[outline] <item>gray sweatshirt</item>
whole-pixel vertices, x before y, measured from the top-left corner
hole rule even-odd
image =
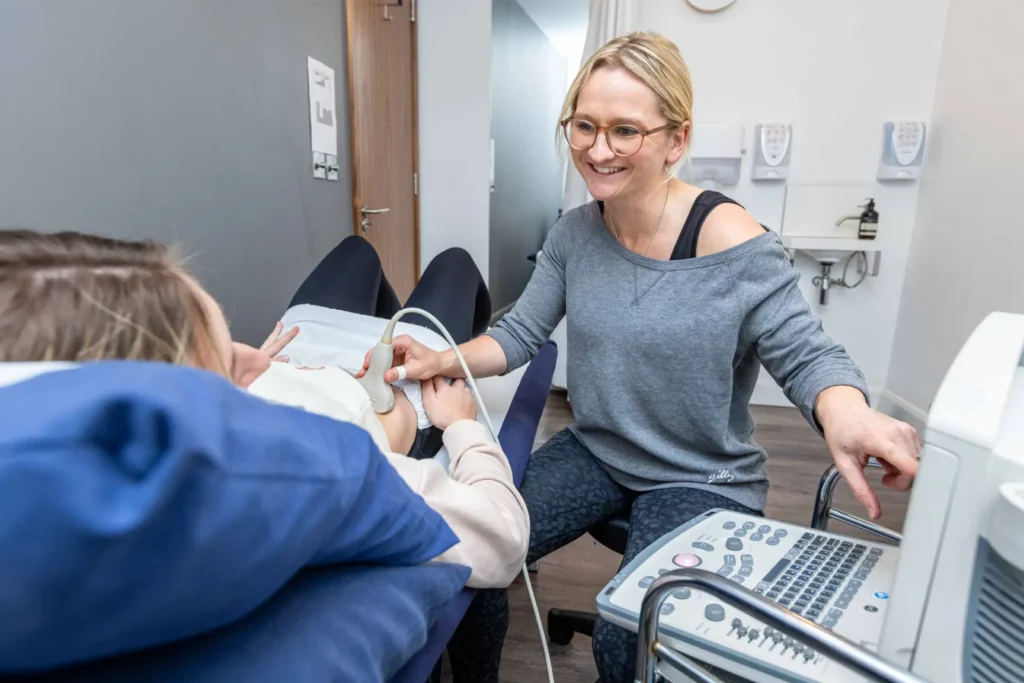
[[[763,510],[768,488],[764,450],[753,440],[754,422],[748,405],[762,364],[817,431],[821,431],[812,410],[818,393],[831,386],[850,385],[868,394],[863,375],[843,350],[828,337],[798,288],[798,274],[788,261],[776,233],[769,232],[719,253],[675,262],[651,259],[627,250],[606,230],[597,204],[593,202],[567,213],[551,230],[533,276],[513,309],[488,333],[503,347],[510,371],[529,362],[564,316],[567,322],[567,374],[575,421],[571,428],[615,481],[637,492],[678,485],[709,490],[756,510]]]

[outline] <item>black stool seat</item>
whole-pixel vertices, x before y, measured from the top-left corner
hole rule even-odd
[[[589,530],[589,534],[600,543],[611,550],[620,554],[624,554],[627,544],[629,529],[629,515],[623,515],[614,517],[596,525]]]
[[[597,613],[553,608],[548,611],[547,627],[548,635],[552,642],[561,645],[568,645],[577,632],[591,637],[598,617]],[[629,528],[628,511],[622,515],[610,518],[591,527],[587,532],[599,543],[617,553],[624,554],[627,544]]]

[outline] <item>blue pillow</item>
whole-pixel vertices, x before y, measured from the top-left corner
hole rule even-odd
[[[266,604],[237,623],[208,634],[169,645],[27,679],[37,683],[108,683],[145,681],[149,683],[217,683],[298,681],[302,683],[383,683],[391,679],[410,658],[426,644],[428,630],[451,600],[457,596],[469,575],[469,569],[458,565],[434,563],[417,567],[336,567],[305,570]]]
[[[458,541],[443,519],[407,486],[360,428],[285,406],[272,405],[239,390],[212,373],[156,363],[103,362],[43,375],[0,390],[0,595],[0,671],[39,670],[186,638],[235,621],[267,600],[302,567],[335,562],[412,566],[435,557]]]

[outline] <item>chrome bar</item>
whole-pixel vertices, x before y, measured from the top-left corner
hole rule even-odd
[[[819,481],[815,499],[810,527],[819,530],[827,530],[829,519],[831,515],[834,489],[842,477],[834,464],[826,469]],[[867,467],[880,468],[881,464],[873,457],[868,460]]]
[[[925,683],[925,681],[863,649],[846,639],[822,628],[815,624],[717,574],[701,569],[678,569],[656,579],[645,595],[641,609],[638,639],[638,651],[635,679],[643,683],[655,683],[657,655],[661,648],[657,638],[660,610],[671,592],[681,587],[687,587],[714,595],[727,604],[798,640],[805,645],[811,645],[822,655],[854,670],[872,680],[884,683]]]
[[[713,676],[708,672],[703,669],[689,658],[659,643],[655,643],[654,648],[654,652],[657,657],[670,663],[690,677],[691,679],[700,683],[724,683],[718,678]]]
[[[827,530],[829,515],[832,505],[834,490],[841,476],[835,464],[826,469],[820,480],[816,494],[810,527],[819,530]]]
[[[902,535],[892,530],[864,519],[851,515],[839,510],[830,510],[829,516],[854,527],[886,539],[898,545],[902,543]]]

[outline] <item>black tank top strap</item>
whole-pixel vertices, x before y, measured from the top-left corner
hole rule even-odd
[[[718,192],[711,190],[704,190],[695,200],[681,231],[671,256],[671,260],[684,260],[696,257],[697,245],[701,228],[709,213],[716,207],[722,204],[739,204],[730,198]]]

